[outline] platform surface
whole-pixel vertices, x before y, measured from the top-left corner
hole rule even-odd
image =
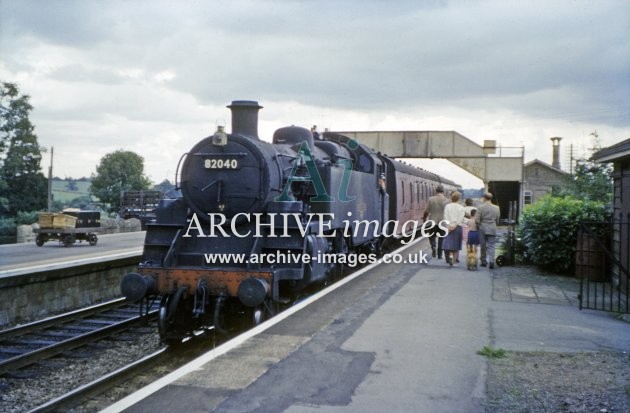
[[[574,299],[576,283],[514,277],[507,280],[486,269],[471,273],[461,266],[450,268],[441,261],[434,260],[427,265],[381,265],[223,354],[215,349],[217,356],[202,357],[160,382],[148,387],[105,410],[133,412],[159,411],[166,412],[395,412],[483,412],[487,360],[476,353],[486,345],[511,350],[571,351],[610,350],[622,351],[630,349],[630,325],[606,313],[579,310]]]
[[[101,257],[116,256],[141,255],[144,239],[145,231],[114,234],[98,234],[98,242],[95,246],[91,246],[86,242],[77,243],[70,247],[63,247],[56,241],[47,242],[41,247],[37,247],[34,242],[30,243],[0,245],[0,276],[19,271],[26,271],[30,268],[41,268],[47,266],[58,266],[68,263],[89,260],[97,260]]]

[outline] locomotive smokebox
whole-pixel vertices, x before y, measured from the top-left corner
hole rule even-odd
[[[236,101],[232,101],[231,105],[227,106],[232,111],[232,134],[239,134],[259,139],[258,134],[258,111],[262,108],[257,101],[238,100]]]

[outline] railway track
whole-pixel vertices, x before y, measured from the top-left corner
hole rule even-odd
[[[146,325],[147,319],[157,318],[158,311],[156,307],[141,316],[139,305],[129,305],[123,298],[53,317],[0,332],[0,392],[9,391],[24,394],[24,389],[37,389],[35,394],[25,397],[10,395],[12,401],[15,397],[20,401],[7,411],[53,412],[74,409],[78,411],[94,411],[94,408],[83,408],[87,404],[105,407],[120,393],[141,388],[146,384],[142,379],[148,377],[154,380],[205,352],[218,341],[225,341],[227,337],[215,338],[212,327],[199,331],[199,335],[186,340],[189,344],[173,347],[160,347],[141,353],[133,349],[132,355],[119,353],[112,356],[123,363],[113,363],[111,358],[103,360],[100,354],[117,343],[126,347],[136,346],[137,338],[146,337],[151,342],[157,338],[155,322]],[[68,373],[57,374],[69,368],[71,372],[77,368],[82,371],[72,380],[63,379]],[[0,397],[0,410],[11,404],[8,398],[3,403]],[[55,387],[48,390],[46,383],[56,382]],[[119,367],[108,368],[109,364]],[[84,346],[85,350],[78,348]]]
[[[0,376],[15,374],[19,375],[18,370],[41,361],[97,341],[146,322],[150,319],[157,317],[157,309],[153,308],[143,314],[139,305],[127,304],[123,298],[56,316],[0,332]]]
[[[198,336],[187,340],[188,345],[184,345],[171,347],[165,346],[156,351],[83,385],[71,390],[28,411],[30,413],[56,412],[69,410],[78,411],[93,411],[94,407],[84,407],[88,404],[100,406],[96,410],[107,406],[112,402],[108,397],[108,392],[117,387],[124,387],[127,394],[142,387],[146,384],[141,381],[137,383],[133,382],[140,376],[146,375],[155,380],[167,371],[171,371],[204,353],[208,350],[208,334],[213,330],[211,326]],[[152,372],[152,369],[159,369],[160,373]],[[211,339],[212,345],[216,346],[217,342]]]
[[[159,350],[125,366],[77,388],[72,390],[41,405],[29,411],[29,413],[38,413],[58,411],[74,407],[84,401],[101,394],[113,387],[131,379],[134,375],[147,370],[166,359],[168,348],[165,347]]]

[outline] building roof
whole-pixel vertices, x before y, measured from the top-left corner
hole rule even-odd
[[[596,152],[592,155],[591,159],[597,162],[611,162],[623,158],[630,157],[630,139],[625,140],[611,146],[602,149]]]
[[[538,159],[535,159],[523,165],[526,169],[529,166],[537,163],[544,167],[548,168],[556,172],[563,174],[568,174],[567,172],[563,171],[560,169],[556,168],[549,164],[545,162]]]

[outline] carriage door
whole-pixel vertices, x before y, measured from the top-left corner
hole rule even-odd
[[[381,209],[381,222],[384,223],[389,219],[389,196],[387,192],[387,186],[386,179],[387,175],[386,164],[385,162],[380,162],[377,167],[377,182],[380,199]]]

